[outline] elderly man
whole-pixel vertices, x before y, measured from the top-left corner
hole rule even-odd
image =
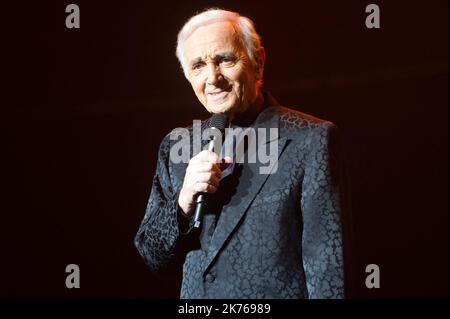
[[[135,239],[135,245],[152,271],[164,270],[179,261],[184,262],[181,298],[344,298],[344,292],[340,194],[336,148],[336,125],[279,105],[269,94],[262,91],[265,52],[251,20],[236,13],[222,10],[207,10],[191,18],[184,26],[178,36],[177,55],[186,76],[199,100],[210,113],[227,115],[230,128],[276,129],[278,134],[274,141],[272,137],[266,139],[277,143],[277,167],[268,174],[262,174],[257,163],[238,163],[235,158],[204,150],[192,156],[188,163],[175,163],[170,157],[170,150],[176,142],[167,135],[160,145],[158,163],[146,212]],[[210,196],[199,230],[193,229],[192,221],[199,194]],[[208,127],[208,120],[202,122],[202,128]],[[264,143],[259,143],[257,147],[265,147]],[[193,130],[188,128],[192,139]]]

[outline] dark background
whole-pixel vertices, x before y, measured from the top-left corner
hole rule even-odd
[[[448,1],[260,1],[24,1],[2,8],[2,16],[8,23],[7,36],[2,49],[14,56],[3,65],[14,68],[3,96],[0,121],[2,130],[0,253],[0,297],[7,298],[159,298],[178,297],[180,274],[175,272],[166,277],[158,277],[149,272],[134,247],[133,240],[147,204],[160,139],[173,128],[207,116],[181,72],[174,54],[176,36],[186,19],[203,8],[216,6],[241,12],[254,20],[267,52],[265,86],[282,104],[334,122],[340,127],[344,143],[352,199],[350,256],[348,260],[349,296],[356,298],[448,297]],[[381,271],[381,288],[369,290],[364,285],[366,264],[379,264]],[[375,2],[381,7],[381,29],[366,29],[365,6]],[[65,288],[65,266],[72,263],[79,264],[81,272],[81,289]],[[66,4],[77,3],[81,10],[81,29],[65,29]]]

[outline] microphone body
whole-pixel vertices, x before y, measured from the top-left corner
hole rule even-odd
[[[213,115],[210,120],[211,127],[210,129],[220,130],[220,134],[215,135],[210,141],[208,145],[208,151],[215,151],[217,155],[221,156],[220,155],[221,150],[217,146],[218,143],[222,144],[222,140],[219,141],[218,135],[222,138],[222,134],[228,122],[228,118],[226,115],[218,113]],[[206,205],[207,197],[208,199],[208,194],[201,193],[197,196],[196,200],[196,204],[193,222],[193,228],[198,229],[201,227],[202,219]]]
[[[200,228],[204,210],[206,205],[206,200],[208,196],[207,194],[201,194],[197,196],[196,201],[196,206],[194,216],[194,222],[193,227],[197,229]],[[217,153],[221,151],[216,149],[215,147],[217,141],[217,138],[215,137],[209,142],[208,147],[208,151],[212,152],[215,148]],[[220,156],[220,152],[219,154],[215,153]]]

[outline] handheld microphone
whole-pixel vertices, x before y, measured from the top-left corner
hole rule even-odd
[[[200,228],[208,196],[208,194],[201,193],[203,194],[198,195],[196,199],[196,204],[193,222],[193,227],[197,229]],[[218,130],[221,132],[218,135],[222,137],[225,129],[228,123],[228,117],[224,114],[218,113],[212,115],[209,121],[209,128],[214,130]],[[221,150],[216,147],[218,141],[215,135],[210,141],[207,149],[212,152],[214,149],[218,156]]]

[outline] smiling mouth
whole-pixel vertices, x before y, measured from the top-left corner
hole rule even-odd
[[[221,89],[217,88],[218,89],[212,90],[206,93],[209,94],[214,95],[219,94],[224,92],[228,92],[229,91],[225,89]]]
[[[213,99],[213,100],[220,99],[226,96],[227,93],[228,95],[228,91],[222,90],[220,91],[207,93],[207,96]]]

